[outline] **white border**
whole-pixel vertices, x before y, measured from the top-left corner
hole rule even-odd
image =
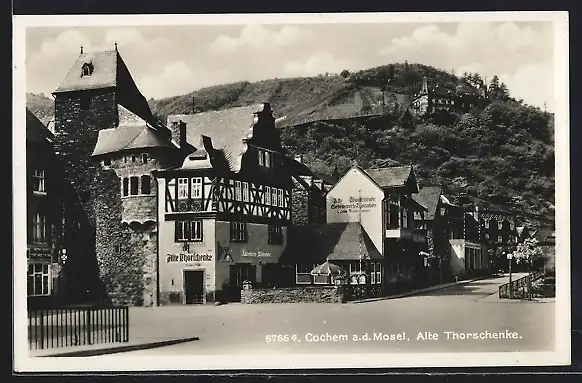
[[[222,370],[332,368],[458,367],[570,365],[571,343],[570,304],[570,242],[569,121],[568,12],[463,12],[459,13],[359,13],[311,14],[186,15],[127,15],[13,16],[13,101],[13,134],[14,269],[14,276],[24,275],[26,268],[26,226],[21,214],[26,210],[25,101],[26,96],[25,55],[25,27],[55,27],[153,25],[190,25],[195,24],[218,25],[259,23],[266,24],[357,23],[377,23],[396,22],[400,23],[443,22],[545,21],[555,23],[554,62],[555,105],[556,185],[556,269],[557,276],[556,299],[555,352],[507,353],[360,354],[273,355],[170,357],[125,357],[120,354],[96,360],[91,358],[29,358],[26,337],[26,283],[24,278],[14,278],[14,309],[14,366],[17,371],[127,371],[131,365],[131,371],[172,370]]]

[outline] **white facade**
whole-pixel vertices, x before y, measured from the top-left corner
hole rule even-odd
[[[383,238],[384,234],[382,224],[382,204],[384,197],[384,191],[380,188],[360,170],[356,168],[353,168],[346,173],[330,191],[326,196],[327,223],[348,222],[360,222],[379,252],[383,255]]]

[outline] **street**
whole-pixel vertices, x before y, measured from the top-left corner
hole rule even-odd
[[[497,298],[498,285],[507,282],[508,277],[481,280],[411,297],[362,303],[332,304],[272,304],[256,305],[230,304],[219,306],[182,306],[147,308],[133,308],[130,314],[130,338],[175,337],[198,336],[198,341],[122,354],[129,356],[240,354],[278,354],[288,353],[451,352],[548,351],[553,348],[554,332],[554,302],[503,301]]]

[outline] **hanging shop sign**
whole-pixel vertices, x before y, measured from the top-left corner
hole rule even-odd
[[[180,253],[182,254],[167,254],[166,259],[166,263],[197,262],[210,262],[213,258],[211,254],[186,254]]]

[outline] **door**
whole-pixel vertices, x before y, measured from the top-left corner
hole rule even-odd
[[[240,290],[242,289],[242,285],[244,281],[251,281],[254,287],[256,280],[256,265],[248,264],[237,264],[230,266],[230,299],[233,301],[240,301]]]
[[[184,282],[185,296],[186,304],[204,304],[204,271],[200,270],[185,270],[184,273]]]

